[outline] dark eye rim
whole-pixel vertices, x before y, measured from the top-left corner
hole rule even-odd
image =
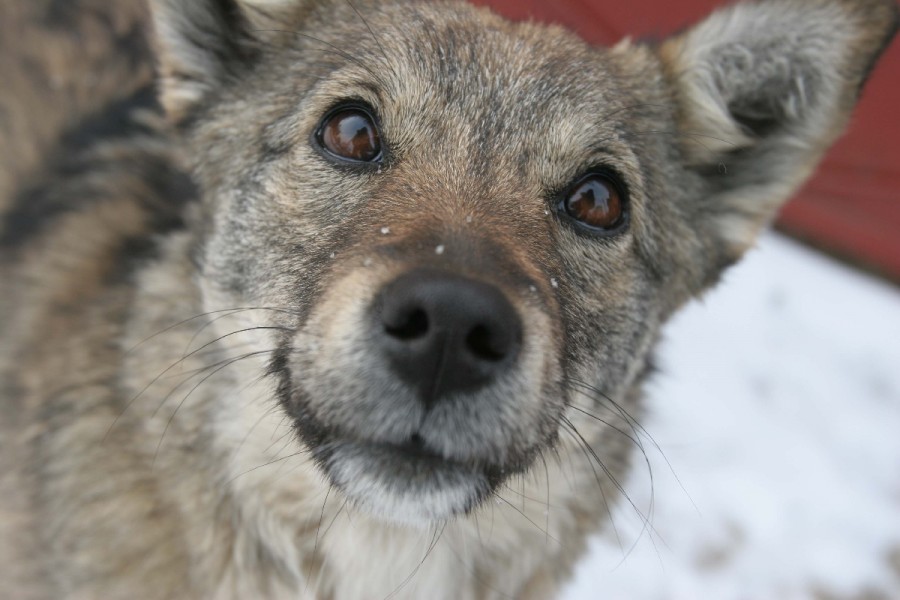
[[[617,172],[607,167],[597,167],[587,171],[556,195],[555,202],[556,213],[559,218],[573,227],[577,232],[596,238],[612,238],[620,235],[629,228],[631,221],[631,203],[629,191],[622,178]],[[569,196],[577,189],[587,181],[596,178],[603,179],[618,193],[622,206],[622,213],[617,223],[612,228],[603,228],[590,225],[571,216],[566,209],[566,204]]]
[[[386,149],[380,120],[377,112],[367,102],[356,100],[339,102],[326,111],[311,135],[312,144],[319,154],[336,165],[360,168],[376,168],[382,165],[386,159]],[[365,114],[371,121],[376,128],[381,145],[380,152],[374,159],[367,161],[343,157],[332,152],[324,145],[324,131],[329,120],[339,113],[354,110]]]

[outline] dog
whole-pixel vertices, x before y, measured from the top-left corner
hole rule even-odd
[[[0,513],[0,585],[6,598],[454,598],[553,598],[593,533],[604,527],[640,444],[641,390],[662,324],[686,302],[702,294],[746,251],[842,131],[869,72],[898,27],[898,9],[892,0],[764,0],[734,4],[667,40],[595,48],[559,27],[505,21],[488,10],[461,3],[400,0],[81,0],[44,0],[0,6],[2,160],[0,178],[2,299]]]

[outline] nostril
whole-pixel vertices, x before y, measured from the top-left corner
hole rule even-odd
[[[414,340],[423,337],[427,334],[429,327],[429,320],[426,312],[421,309],[415,309],[397,320],[396,324],[385,323],[385,331],[391,336],[404,341]]]
[[[501,362],[506,356],[506,350],[502,348],[502,344],[498,344],[488,327],[484,325],[477,325],[470,331],[465,340],[465,346],[473,355],[482,360],[489,362]]]

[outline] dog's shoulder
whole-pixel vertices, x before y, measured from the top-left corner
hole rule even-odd
[[[114,388],[113,371],[122,359],[114,335],[128,309],[133,266],[153,254],[158,233],[181,227],[181,206],[195,194],[191,180],[179,167],[156,94],[147,9],[141,0],[115,2],[42,0],[33,2],[4,2],[0,7],[0,136],[5,141],[0,147],[0,276],[4,280],[0,303],[0,395],[3,399],[0,432],[0,571],[3,593],[17,598],[48,597],[43,587],[56,578],[43,570],[45,548],[36,524],[48,514],[62,514],[66,504],[46,491],[77,461],[82,448],[72,444],[74,432],[65,429]],[[47,446],[68,439],[71,449],[65,460],[47,460]]]
[[[128,96],[135,90],[153,81],[153,65],[149,41],[147,7],[139,0],[122,0],[111,4],[94,0],[39,0],[32,2],[4,2],[0,8],[0,71],[3,81],[0,91],[0,134],[5,141],[0,150],[0,212],[5,210],[15,189],[26,174],[40,168],[46,154],[52,150],[60,134],[108,102]]]

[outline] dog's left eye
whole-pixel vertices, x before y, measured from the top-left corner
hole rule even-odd
[[[382,148],[379,131],[372,116],[362,108],[345,108],[331,113],[324,119],[318,131],[317,141],[327,152],[336,157],[353,162],[378,162],[382,156]]]
[[[560,200],[559,211],[594,233],[607,234],[617,231],[623,226],[626,220],[626,200],[619,187],[610,176],[599,174],[592,174],[580,180],[566,192]]]

